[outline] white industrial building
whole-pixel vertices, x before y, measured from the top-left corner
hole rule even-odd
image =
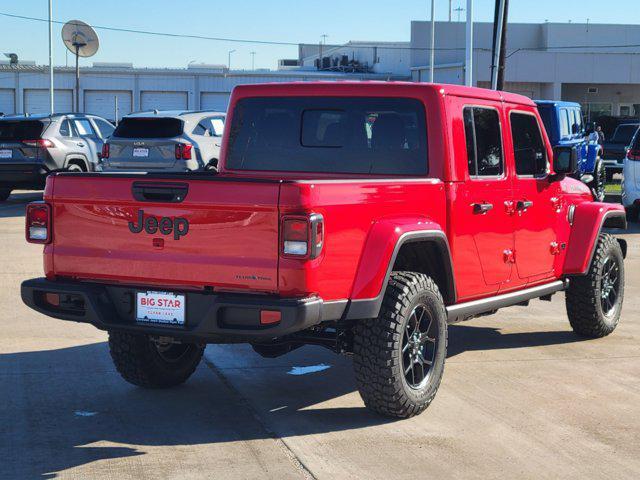
[[[270,82],[360,79],[390,79],[389,75],[365,74],[346,74],[335,72],[325,72],[297,70],[283,70],[229,71],[226,67],[211,65],[192,65],[184,69],[168,69],[134,68],[129,64],[95,64],[91,67],[81,68],[79,111],[96,114],[115,121],[116,98],[119,118],[134,111],[172,109],[211,110],[226,111],[230,94],[235,85]],[[6,115],[16,113],[49,113],[49,67],[30,65],[16,65],[0,64],[0,111]],[[54,103],[56,112],[74,112],[75,69],[55,66],[54,71]]]
[[[430,22],[414,20],[411,24],[411,41],[381,42],[352,41],[342,45],[299,45],[298,59],[280,60],[278,70],[230,71],[223,66],[193,64],[183,69],[134,68],[131,64],[99,64],[81,69],[80,111],[98,114],[115,120],[115,98],[117,98],[119,117],[132,111],[159,109],[226,109],[231,90],[238,84],[283,81],[297,81],[361,79],[426,81],[429,77]],[[508,52],[505,89],[539,99],[559,99],[579,102],[592,118],[604,115],[640,117],[640,25],[564,24],[549,23],[537,24],[509,23],[507,35]],[[0,63],[0,113],[48,112],[48,68],[31,64],[9,65]],[[465,22],[435,22],[435,81],[463,84],[465,67]],[[489,87],[493,23],[475,22],[474,27],[473,84],[482,87]],[[55,111],[73,111],[75,81],[73,68],[55,67]]]

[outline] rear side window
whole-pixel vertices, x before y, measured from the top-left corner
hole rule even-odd
[[[463,111],[469,175],[473,177],[501,176],[504,171],[504,164],[502,152],[501,133],[499,117],[497,110],[481,107],[465,107]]]
[[[131,138],[169,138],[182,135],[183,131],[183,123],[181,120],[172,118],[134,118],[128,117],[123,119],[113,133],[112,137]]]
[[[40,138],[46,126],[45,122],[32,120],[22,120],[14,121],[6,120],[4,121],[0,120],[0,141],[16,141],[31,140]]]
[[[427,139],[424,106],[419,100],[405,98],[279,97],[243,98],[235,107],[231,129],[226,165],[228,169],[251,170],[408,175],[423,175],[427,173]]]
[[[77,132],[76,134],[72,123],[68,120],[64,120],[61,124],[59,130],[60,135],[64,137],[72,137],[77,136]]]
[[[543,176],[547,174],[547,162],[545,149],[537,120],[533,115],[522,113],[512,112],[510,117],[516,173],[521,176]]]

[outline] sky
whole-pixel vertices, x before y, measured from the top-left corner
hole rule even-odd
[[[375,41],[410,41],[410,21],[430,19],[430,0],[324,0],[320,2],[304,0],[152,0],[53,0],[53,19],[62,22],[78,19],[97,27],[102,26],[214,37],[297,43],[318,43],[322,35],[327,35],[327,44],[339,44],[352,40]],[[152,36],[130,33],[108,31],[97,28],[101,48],[95,56],[80,61],[81,66],[88,66],[95,62],[126,62],[138,67],[169,67],[184,68],[188,63],[227,64],[229,50],[234,50],[231,59],[232,68],[251,68],[251,52],[255,52],[255,68],[275,68],[279,58],[297,58],[297,48],[293,46],[277,46]],[[509,21],[520,23],[564,22],[585,23],[629,23],[629,12],[637,12],[637,0],[615,0],[609,3],[598,0],[510,0]],[[12,18],[0,15],[0,53],[9,52],[17,53],[22,60],[34,60],[39,64],[48,63],[48,23]],[[48,14],[48,0],[0,0],[0,12],[47,19]],[[474,0],[474,21],[493,21],[494,0]],[[67,60],[66,50],[61,39],[61,25],[54,25],[54,65],[64,65]],[[449,0],[436,0],[436,20],[448,20]],[[453,9],[466,7],[466,0],[451,0]],[[68,54],[69,65],[73,65],[73,56]],[[602,7],[615,4],[615,9]],[[453,21],[459,14],[453,11]],[[465,19],[464,10],[460,18]]]

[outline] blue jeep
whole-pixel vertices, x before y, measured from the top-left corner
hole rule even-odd
[[[536,102],[551,144],[555,146],[573,146],[577,147],[579,172],[575,176],[591,188],[596,200],[603,201],[605,194],[606,171],[602,158],[602,146],[596,141],[590,141],[585,131],[580,104],[574,102],[540,100]]]

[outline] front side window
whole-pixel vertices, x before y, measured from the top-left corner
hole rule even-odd
[[[504,171],[504,165],[502,153],[501,132],[498,112],[493,109],[482,107],[465,107],[463,111],[469,175],[473,177],[493,177],[502,175]]]
[[[344,97],[258,97],[242,99],[236,105],[230,130],[229,149],[226,164],[228,169],[367,174],[422,175],[427,174],[427,141],[425,111],[422,103],[418,100],[406,98]]]
[[[95,135],[93,128],[88,120],[84,119],[77,119],[73,121],[76,130],[80,136],[91,136]]]
[[[110,123],[104,120],[100,119],[95,119],[94,117],[94,121],[100,133],[102,138],[106,138],[112,135],[112,134],[115,129],[115,127]]]
[[[525,113],[511,112],[510,119],[514,153],[514,157],[517,175],[524,176],[542,176],[546,175],[548,168],[544,143],[540,131],[538,123],[535,116]]]
[[[569,123],[570,125],[568,110],[564,108],[559,110],[560,132],[561,137],[569,137],[570,133]]]

